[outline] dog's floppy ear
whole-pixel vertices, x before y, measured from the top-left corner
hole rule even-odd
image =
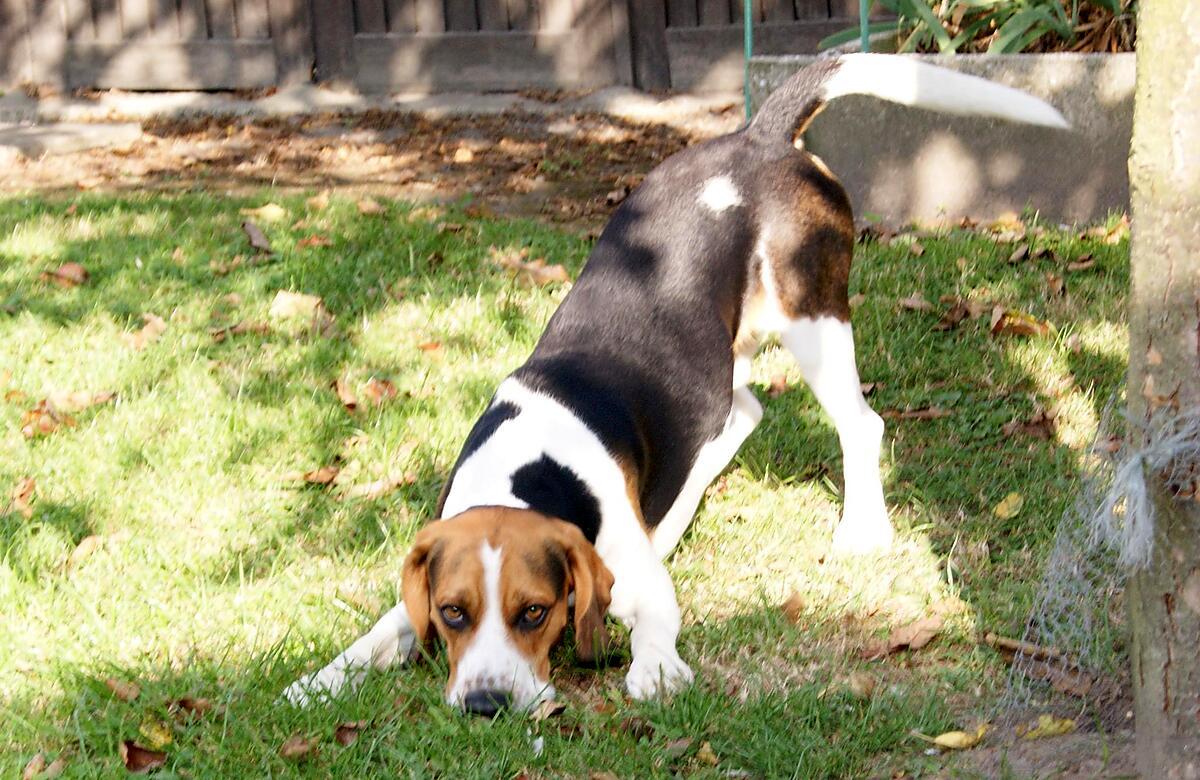
[[[610,603],[614,577],[605,565],[593,546],[575,525],[557,520],[560,542],[567,557],[572,587],[575,595],[574,616],[577,660],[591,665],[608,653],[609,636],[605,624],[605,616]]]
[[[434,546],[437,541],[440,521],[425,526],[415,537],[413,546],[402,567],[402,590],[403,600],[415,633],[418,644],[426,642],[432,635],[431,613],[432,609],[428,573],[429,559]]]

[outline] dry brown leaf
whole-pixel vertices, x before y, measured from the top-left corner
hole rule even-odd
[[[287,210],[275,203],[268,203],[256,208],[244,208],[239,211],[241,215],[265,221],[277,221],[285,218],[288,214]]]
[[[211,272],[218,276],[223,276],[238,268],[244,263],[244,259],[241,255],[237,255],[227,262],[218,261],[214,259],[209,262],[209,268]]]
[[[785,374],[776,374],[771,377],[767,391],[767,395],[772,398],[776,398],[783,394],[787,390],[788,386],[787,378]]]
[[[356,410],[358,405],[358,401],[356,396],[346,381],[339,377],[333,384],[332,387],[339,400],[347,410],[352,412]]]
[[[262,335],[266,335],[270,333],[270,327],[267,323],[244,322],[239,322],[234,325],[227,327],[213,329],[209,331],[210,335],[215,343],[220,343],[232,336],[240,335],[251,333]]]
[[[1060,275],[1052,273],[1046,273],[1047,288],[1051,296],[1056,297],[1066,296],[1066,288],[1065,279]]]
[[[126,345],[138,351],[144,350],[148,346],[160,339],[167,328],[166,322],[160,317],[152,313],[142,313],[143,327],[137,331],[131,333],[127,332],[120,335]]]
[[[475,157],[473,151],[466,147],[460,147],[455,150],[452,158],[454,163],[459,164],[464,164],[473,162]]]
[[[860,393],[865,397],[871,396],[881,385],[877,382],[866,382],[864,383],[860,383]]]
[[[199,697],[182,697],[169,704],[168,709],[180,716],[192,718],[198,718],[204,716],[213,709],[213,703],[210,699]]]
[[[865,671],[855,671],[849,676],[848,683],[848,687],[852,695],[856,698],[866,700],[872,697],[877,687],[877,680],[875,676]]]
[[[933,310],[933,306],[919,293],[915,293],[910,296],[899,300],[900,307],[907,310],[918,311],[929,311]]]
[[[672,758],[679,758],[686,754],[694,741],[690,738],[679,738],[668,742],[664,747],[664,751]]]
[[[990,331],[992,336],[1046,336],[1050,334],[1052,329],[1049,323],[1037,319],[1025,313],[1009,310],[1002,306],[996,306],[993,310]]]
[[[719,760],[708,741],[704,741],[696,753],[695,758],[700,762],[714,767],[719,764]]]
[[[95,535],[90,535],[83,538],[68,557],[65,568],[69,571],[74,571],[86,559],[103,546],[104,542],[103,536]]]
[[[82,391],[64,392],[53,393],[48,396],[47,400],[56,409],[61,412],[79,412],[91,407],[109,402],[115,397],[115,393],[110,391],[90,392]]]
[[[23,402],[27,399],[27,395],[22,391],[15,389],[5,391],[4,398],[5,402],[12,403],[19,403]]]
[[[1008,493],[1000,502],[998,502],[991,512],[999,519],[1010,519],[1019,514],[1023,507],[1024,501],[1023,495],[1016,491]]]
[[[896,652],[902,649],[918,650],[922,648],[935,638],[942,628],[943,620],[940,616],[931,615],[892,631],[888,640],[888,646],[889,652]]]
[[[786,618],[792,623],[797,624],[801,621],[807,606],[805,600],[798,591],[793,591],[780,608]]]
[[[1029,258],[1030,254],[1030,248],[1028,244],[1020,244],[1010,255],[1007,262],[1010,264],[1018,264],[1023,262]]]
[[[113,694],[115,696],[122,701],[127,702],[134,701],[140,694],[140,687],[137,683],[123,680],[113,677],[109,677],[104,680],[105,684]]]
[[[53,780],[61,776],[65,770],[68,760],[68,756],[64,753],[58,757],[47,766],[41,776],[41,780]]]
[[[23,780],[32,780],[42,774],[46,767],[46,761],[43,752],[38,752],[28,761],[24,768],[21,776]]]
[[[26,519],[32,518],[33,514],[31,504],[36,488],[36,480],[32,477],[25,477],[17,482],[16,486],[11,490],[11,502],[7,511],[15,511]]]
[[[372,406],[378,406],[388,401],[397,397],[398,391],[395,385],[391,381],[378,379],[373,377],[367,382],[362,391],[364,397]]]
[[[366,197],[357,201],[357,208],[360,214],[365,215],[380,215],[386,213],[386,208],[374,198]]]
[[[1031,436],[1038,439],[1049,440],[1055,435],[1055,413],[1040,408],[1027,420],[1014,419],[1002,427],[1002,433],[1008,438],[1019,434]]]
[[[41,279],[65,288],[72,288],[85,284],[88,280],[90,275],[84,266],[75,262],[69,262],[61,265],[53,271],[46,271],[41,274]]]
[[[569,277],[564,266],[557,264],[547,266],[543,257],[532,260],[527,260],[529,252],[528,247],[517,251],[500,251],[493,246],[488,249],[492,262],[513,272],[515,279],[523,286],[542,286],[553,283],[564,283],[569,281]]]
[[[539,722],[562,714],[566,709],[566,704],[556,700],[551,699],[542,701],[530,712],[530,718],[535,722]]]
[[[364,720],[342,723],[336,728],[334,736],[336,741],[345,748],[352,745],[357,739],[361,731],[369,725],[368,721]]]
[[[933,330],[938,331],[949,331],[955,329],[959,324],[970,316],[970,309],[964,301],[956,300],[953,304],[943,315],[939,322],[933,326]]]
[[[24,412],[19,422],[20,429],[24,438],[29,439],[49,435],[61,427],[73,427],[76,423],[72,417],[59,411],[48,400],[44,399],[32,408]]]
[[[428,354],[433,354],[440,353],[442,349],[442,344],[438,341],[431,341],[418,344],[417,348],[421,351],[425,352]]]
[[[898,410],[892,409],[882,411],[880,414],[885,419],[908,420],[931,420],[940,418],[950,416],[951,412],[936,406],[928,406],[915,409]]]
[[[1114,245],[1118,244],[1129,236],[1130,232],[1130,225],[1128,217],[1123,215],[1119,222],[1105,232],[1101,242],[1107,245]]]
[[[330,194],[328,190],[322,190],[319,194],[307,198],[305,202],[306,206],[309,210],[318,211],[324,210],[329,204],[330,200]]]
[[[324,307],[323,300],[318,296],[284,290],[279,290],[272,302],[268,314],[273,319],[288,319],[300,317],[306,317],[315,320],[320,317]]]
[[[861,305],[866,301],[867,297],[864,293],[856,293],[848,298],[848,305],[853,309]]]
[[[284,742],[279,751],[280,756],[288,760],[300,760],[306,757],[313,751],[316,741],[298,734],[292,736]]]
[[[166,760],[166,753],[145,748],[130,740],[125,740],[120,743],[119,750],[120,757],[125,767],[130,773],[137,774],[147,773],[164,765]]]
[[[1090,253],[1080,254],[1074,261],[1067,264],[1066,269],[1069,272],[1080,272],[1089,270],[1095,266],[1095,261],[1094,256]]]
[[[912,255],[919,257],[925,254],[926,250],[923,244],[916,240],[913,240],[909,246],[909,250]]]
[[[248,239],[251,247],[262,254],[272,254],[273,250],[268,239],[261,229],[252,221],[247,220],[242,222],[241,227]]]
[[[297,247],[301,248],[322,247],[328,247],[333,245],[333,242],[325,236],[317,234],[311,234],[297,242]]]
[[[340,472],[340,467],[332,465],[327,465],[303,474],[303,480],[309,484],[324,485],[331,484]]]
[[[435,228],[439,234],[456,233],[460,233],[465,229],[465,225],[461,223],[445,221],[437,224]]]

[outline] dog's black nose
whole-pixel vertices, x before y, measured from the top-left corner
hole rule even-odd
[[[508,692],[494,689],[482,689],[469,692],[464,696],[463,703],[466,710],[470,712],[488,717],[494,717],[498,711],[510,705],[511,697]]]

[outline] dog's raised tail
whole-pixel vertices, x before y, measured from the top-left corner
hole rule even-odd
[[[1071,126],[1053,106],[1023,91],[904,56],[864,53],[855,53],[828,60],[819,60],[801,70],[770,95],[752,119],[748,129],[751,134],[790,142],[796,133],[802,132],[828,102],[838,97],[854,94],[874,96],[891,102],[954,114],[994,117],[1022,123],[1065,129]]]

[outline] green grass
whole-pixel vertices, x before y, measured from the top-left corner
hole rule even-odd
[[[1068,276],[1069,298],[1051,298],[1043,277],[1051,262],[1005,263],[1013,247],[960,231],[925,240],[924,257],[899,244],[861,246],[852,287],[867,297],[854,313],[860,367],[877,411],[935,404],[953,413],[933,421],[888,422],[884,479],[902,543],[882,561],[823,560],[839,508],[840,458],[836,437],[785,354],[770,346],[755,364],[757,391],[784,372],[793,387],[767,402],[764,422],[711,493],[671,563],[685,613],[682,653],[697,671],[697,685],[666,703],[631,703],[620,694],[621,669],[584,670],[562,652],[554,677],[570,707],[562,717],[535,724],[510,716],[491,722],[457,716],[441,704],[442,659],[372,676],[359,694],[303,712],[278,703],[288,682],[324,663],[395,601],[406,542],[429,514],[460,442],[500,379],[523,360],[565,288],[522,288],[488,261],[488,246],[523,248],[577,272],[589,248],[585,241],[531,222],[475,218],[459,207],[434,215],[388,201],[386,215],[362,216],[349,199],[309,212],[302,198],[266,192],[243,199],[198,194],[11,198],[0,202],[0,375],[19,396],[0,404],[0,510],[20,478],[37,479],[32,518],[0,513],[0,773],[14,777],[36,751],[67,755],[70,776],[122,776],[118,744],[161,722],[172,734],[163,776],[581,776],[607,770],[622,778],[742,771],[756,777],[851,777],[939,767],[909,731],[937,732],[985,714],[1004,672],[996,657],[972,643],[977,629],[1019,634],[1055,523],[1066,505],[1103,403],[1124,379],[1127,245],[1105,246],[1052,230],[1036,241],[1068,259],[1094,251],[1096,268]],[[900,310],[896,301],[915,293],[991,299],[1050,320],[1059,328],[1050,339],[993,339],[985,317],[947,333],[931,331],[938,314]],[[237,322],[263,322],[279,289],[320,295],[336,320],[332,334],[313,334],[296,322],[215,342],[210,330]],[[22,412],[53,392],[115,390],[116,401],[75,413],[76,425],[30,441],[19,432]],[[920,651],[867,664],[857,653],[864,642],[934,608],[948,617],[942,636]],[[399,469],[411,472],[410,483],[379,499],[348,499],[286,478],[338,460],[346,484],[364,484]],[[211,265],[249,257],[238,210],[273,200],[288,209],[287,219],[262,225],[278,254],[218,275]],[[400,396],[376,408],[345,411],[330,386],[339,377],[360,391],[371,377],[394,381]],[[1001,435],[1002,424],[1031,414],[1037,403],[1058,409],[1058,433],[1048,441]],[[66,290],[39,280],[39,273],[70,260],[91,271],[89,284]],[[162,338],[137,352],[122,340],[151,311],[168,321]],[[168,705],[183,696],[210,698],[216,709],[199,719],[176,719]],[[301,762],[281,759],[278,748],[295,733],[316,739],[317,749]],[[999,521],[991,508],[1011,490],[1026,498],[1020,515]],[[870,699],[854,698],[846,682],[858,670],[880,681]],[[105,687],[108,676],[140,683],[140,696],[125,703]],[[332,738],[338,723],[370,721],[349,748]],[[795,625],[775,607],[794,590],[807,606]],[[95,534],[104,541],[92,554],[67,565],[80,541]],[[332,247],[299,247],[312,233],[326,236]]]

